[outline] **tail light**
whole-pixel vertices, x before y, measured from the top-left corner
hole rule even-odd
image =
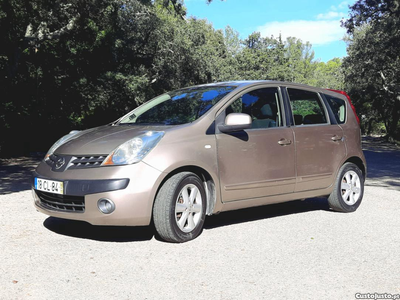
[[[346,92],[340,90],[328,89],[328,90],[339,93],[345,96],[346,96],[353,111],[357,121],[360,126],[360,120],[358,116],[357,115],[356,110],[349,96]]]

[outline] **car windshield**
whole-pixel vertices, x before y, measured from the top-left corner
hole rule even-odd
[[[187,88],[167,93],[157,97],[134,110],[123,118],[118,123],[119,125],[130,124],[147,124],[170,125],[178,125],[193,122],[210,110],[217,102],[230,92],[236,88],[236,86],[205,86],[201,87]]]

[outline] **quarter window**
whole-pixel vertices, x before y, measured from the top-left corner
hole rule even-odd
[[[325,97],[335,117],[338,124],[342,124],[345,123],[346,117],[346,104],[344,100],[339,98],[324,94]]]
[[[289,96],[295,125],[327,124],[326,114],[323,106],[317,93],[303,90],[295,89],[288,89]]]
[[[281,111],[279,101],[279,94],[277,88],[265,88],[254,90],[243,95],[234,101],[226,110],[226,116],[230,113],[245,113],[251,116],[252,120],[252,128],[269,128],[282,126],[282,122]]]

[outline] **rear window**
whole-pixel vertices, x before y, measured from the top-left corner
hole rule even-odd
[[[288,92],[294,120],[295,125],[305,125],[322,124],[326,124],[327,120],[324,108],[317,93],[303,90],[295,89],[288,88]]]
[[[326,98],[329,105],[332,110],[338,124],[341,124],[345,123],[346,119],[346,105],[345,100],[339,98],[324,94],[325,98]]]

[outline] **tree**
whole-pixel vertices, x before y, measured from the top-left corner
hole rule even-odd
[[[400,115],[400,55],[398,50],[400,46],[400,4],[399,0],[358,0],[351,8],[350,18],[342,24],[348,29],[348,56],[344,60],[343,65],[345,73],[345,81],[348,89],[358,109],[364,112],[368,122],[370,117],[378,115],[385,125],[389,138],[400,134],[398,130]]]
[[[300,83],[308,83],[309,78],[311,78],[313,73],[315,69],[315,64],[313,63],[314,57],[314,51],[312,50],[312,46],[309,42],[303,43],[301,40],[294,37],[288,37],[285,46],[285,56],[287,60],[289,75],[288,81]]]
[[[330,82],[336,71],[326,68],[314,61],[311,45],[294,38],[282,41],[281,37],[262,37],[259,32],[251,34],[246,40],[241,40],[237,31],[229,27],[224,31],[214,29],[208,21],[185,17],[186,11],[182,0],[89,0],[85,1],[35,0],[30,1],[2,0],[0,6],[0,117],[3,125],[0,146],[0,155],[18,155],[32,151],[46,151],[55,140],[72,129],[81,129],[106,124],[158,94],[185,86],[211,82],[250,79],[270,79],[292,81],[303,83],[314,82],[316,74],[325,81],[315,81],[320,85]]]
[[[278,80],[285,80],[285,69],[284,44],[280,37],[277,39],[273,37],[267,38],[261,37],[260,32],[254,32],[248,36],[248,38],[243,41],[241,41],[242,45],[234,55],[231,54],[226,60],[227,63],[226,68],[231,71],[225,73],[230,74],[230,77],[226,78],[226,80],[244,80],[259,80],[263,79]]]
[[[205,20],[184,19],[185,9],[181,1],[145,0],[93,0],[83,1],[73,0],[68,2],[35,0],[29,1],[3,0],[0,4],[0,73],[0,91],[1,95],[0,118],[4,125],[0,147],[1,155],[16,155],[29,152],[33,149],[45,151],[58,138],[72,129],[87,128],[107,123],[156,95],[183,86],[215,81],[218,76],[218,67],[226,53],[222,32],[214,30]]]
[[[312,79],[307,82],[307,84],[323,88],[327,88],[339,90],[344,90],[344,75],[342,69],[342,60],[338,58],[333,58],[335,59],[330,60],[326,63],[322,62],[315,62],[315,68],[314,73]]]
[[[0,42],[2,46],[0,50],[0,65],[1,69],[0,84],[1,101],[0,116],[5,126],[4,134],[0,144],[0,151],[4,153],[6,147],[14,154],[29,151],[29,144],[34,141],[39,144],[49,138],[53,140],[65,132],[69,126],[80,103],[79,91],[74,88],[75,82],[86,79],[75,75],[85,73],[92,65],[86,59],[92,60],[102,53],[96,51],[99,47],[102,27],[105,27],[113,12],[112,2],[106,0],[78,1],[69,1],[67,5],[62,1],[25,1],[3,0],[0,5]],[[29,131],[35,126],[40,134]],[[56,124],[59,132],[55,131]]]

